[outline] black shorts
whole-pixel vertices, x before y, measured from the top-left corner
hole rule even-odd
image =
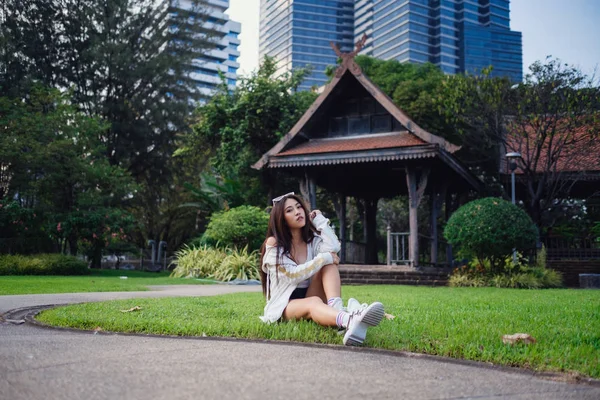
[[[290,296],[289,300],[300,299],[306,298],[306,296],[308,288],[296,288],[292,293]]]

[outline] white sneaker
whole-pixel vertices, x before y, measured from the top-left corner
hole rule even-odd
[[[353,298],[348,299],[348,303],[345,311],[346,311],[350,313],[369,307],[367,303],[362,303],[362,304],[357,300]]]
[[[344,345],[354,346],[361,345],[365,340],[368,326],[377,326],[381,321],[384,315],[384,308],[381,302],[374,302],[367,307],[353,312],[351,315],[347,330],[343,340]]]

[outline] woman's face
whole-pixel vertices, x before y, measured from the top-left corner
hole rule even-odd
[[[296,199],[292,198],[285,199],[284,208],[284,214],[285,220],[287,224],[290,229],[298,229],[304,227],[306,223],[306,217],[305,212],[301,204]]]

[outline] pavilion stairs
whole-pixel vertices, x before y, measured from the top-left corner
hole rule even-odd
[[[447,286],[449,276],[451,272],[450,268],[427,267],[414,268],[407,265],[372,265],[344,264],[339,266],[340,275],[343,285],[374,284],[399,285],[445,286]]]

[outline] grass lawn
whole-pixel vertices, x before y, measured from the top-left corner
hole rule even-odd
[[[600,379],[600,291],[587,290],[526,290],[483,288],[440,288],[397,286],[344,286],[344,298],[355,297],[362,302],[383,301],[387,312],[396,316],[393,320],[384,320],[378,327],[370,329],[365,344],[369,347],[416,352],[528,368],[541,371],[561,371]],[[264,302],[260,293],[244,293],[216,297],[139,299],[68,306],[46,311],[38,316],[39,321],[57,326],[114,331],[178,335],[215,336],[337,344],[341,344],[342,339],[333,328],[324,328],[308,321],[293,322],[270,325],[263,324],[259,319]],[[538,341],[532,345],[517,344],[513,346],[502,344],[502,334],[529,333]],[[119,311],[140,305],[141,311],[125,313]]]
[[[146,291],[148,285],[193,284],[205,284],[206,282],[191,279],[175,278],[169,278],[169,272],[154,273],[138,271],[112,270],[92,270],[91,275],[81,276],[0,276],[0,295],[34,294],[92,292],[137,291]],[[129,279],[121,279],[120,276],[127,276]]]

